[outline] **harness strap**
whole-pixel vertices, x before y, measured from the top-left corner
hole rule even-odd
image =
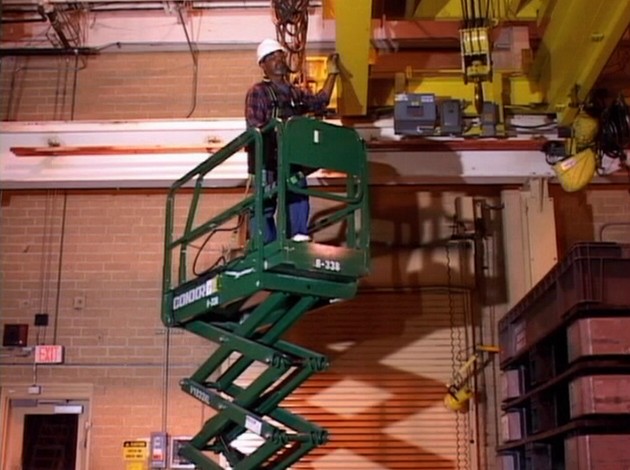
[[[280,104],[277,93],[270,81],[264,81],[266,90],[270,99],[272,103],[272,113],[271,117],[275,119],[283,119],[288,116],[283,116],[285,110],[281,110]],[[292,87],[290,87],[291,99],[290,106],[291,110],[293,110],[300,107],[301,103],[299,97],[296,90]]]

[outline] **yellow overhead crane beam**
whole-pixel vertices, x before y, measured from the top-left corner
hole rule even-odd
[[[485,99],[501,106],[511,107],[521,113],[558,113],[562,125],[569,123],[575,115],[574,101],[584,101],[615,47],[630,23],[630,0],[609,0],[598,2],[590,0],[491,0],[492,13],[499,22],[512,20],[531,21],[546,25],[544,35],[530,70],[494,70],[492,82],[483,84]],[[404,74],[397,74],[396,80],[370,80],[370,64],[375,60],[371,50],[372,0],[355,0],[351,2],[327,0],[323,4],[336,19],[337,49],[341,55],[343,67],[340,86],[339,112],[343,116],[365,115],[369,106],[392,106],[395,91],[433,93],[441,97],[469,100],[473,92],[473,85],[464,85],[461,70],[406,70]],[[462,20],[461,0],[409,0],[406,10],[416,19]],[[399,89],[402,82],[406,85],[404,90]]]
[[[604,1],[580,0],[556,0],[551,10],[547,9],[548,25],[536,54],[530,76],[531,81],[539,84],[549,107],[548,111],[557,113],[561,124],[569,124],[578,112],[577,104],[584,101],[588,95],[618,42],[630,24],[630,0],[608,0]]]
[[[436,1],[434,0],[408,0],[406,6],[406,11],[409,17],[420,19],[447,20],[458,20],[463,18],[462,5],[462,0],[456,0]],[[495,19],[506,20],[531,21],[536,20],[540,9],[545,0],[490,0],[489,11]]]

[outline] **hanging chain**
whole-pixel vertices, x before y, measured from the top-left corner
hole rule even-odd
[[[457,325],[454,302],[453,287],[452,264],[451,260],[450,245],[447,243],[445,247],[447,274],[448,304],[450,328],[450,339],[451,359],[452,373],[454,382],[459,383],[464,379],[459,375],[459,370],[463,362],[461,355],[463,347],[462,343],[463,341],[461,328]],[[456,454],[457,470],[469,470],[469,446],[464,445],[465,431],[467,427],[467,414],[456,412],[455,421]]]
[[[452,290],[452,272],[450,250],[448,242],[445,247],[447,271],[447,285],[448,305],[450,328],[449,327],[450,339],[450,352],[453,381],[459,383],[461,378],[459,375],[459,362],[458,358],[459,354],[458,347],[458,329],[456,324],[453,293]],[[456,440],[456,452],[457,470],[461,469],[460,461],[461,457],[461,430],[459,412],[455,416],[456,420],[455,422],[456,430],[455,434]]]

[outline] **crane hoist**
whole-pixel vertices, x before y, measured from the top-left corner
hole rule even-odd
[[[329,363],[325,356],[282,339],[283,334],[307,312],[334,301],[355,297],[359,277],[367,274],[369,267],[369,248],[368,175],[365,143],[354,130],[306,117],[294,117],[285,122],[274,120],[261,129],[249,129],[174,183],[167,196],[163,278],[162,321],[166,326],[182,328],[218,345],[192,376],[180,381],[181,389],[216,412],[179,452],[202,470],[221,469],[209,454],[221,454],[233,469],[287,468],[313,449],[327,441],[327,431],[282,406],[282,401],[312,375],[327,368]],[[342,246],[319,242],[294,242],[280,229],[276,241],[264,245],[261,230],[251,234],[241,254],[200,274],[191,274],[190,252],[196,243],[230,221],[249,213],[262,221],[264,198],[278,198],[278,227],[286,227],[288,194],[298,192],[327,201],[333,205],[324,218],[316,219],[308,229],[311,234],[333,226],[344,232]],[[255,174],[253,190],[234,206],[202,222],[196,222],[200,217],[200,199],[204,191],[204,176],[249,145],[255,152]],[[333,190],[303,187],[298,181],[307,167],[330,170],[341,178],[341,186]],[[277,184],[264,185],[263,163],[266,159],[263,134],[275,131],[278,143]],[[234,441],[248,431],[260,437],[263,443],[248,455],[238,450]],[[178,216],[180,206],[175,204],[175,196],[192,189],[192,197],[186,213]],[[246,384],[240,383],[244,372],[254,363],[261,372]],[[178,225],[184,228],[175,234]]]

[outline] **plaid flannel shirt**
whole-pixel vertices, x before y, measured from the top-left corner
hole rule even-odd
[[[331,98],[322,90],[315,94],[301,88],[288,84],[284,86],[277,85],[268,80],[264,80],[250,87],[247,93],[245,105],[245,114],[248,127],[261,127],[273,117],[274,107],[274,101],[268,88],[271,87],[277,99],[278,117],[282,119],[286,119],[292,116],[301,115],[308,113],[323,113]]]
[[[322,89],[317,94],[289,84],[283,85],[277,85],[266,79],[250,87],[247,93],[245,103],[245,112],[247,128],[262,127],[274,117],[286,119],[290,117],[309,113],[322,114],[329,102],[330,98]],[[275,148],[276,149],[275,135],[266,136],[267,154],[270,160],[265,163],[265,168],[273,170],[276,164]],[[248,167],[250,175],[254,173],[254,161],[253,150],[249,149]],[[277,104],[276,115],[274,116],[274,108]]]

